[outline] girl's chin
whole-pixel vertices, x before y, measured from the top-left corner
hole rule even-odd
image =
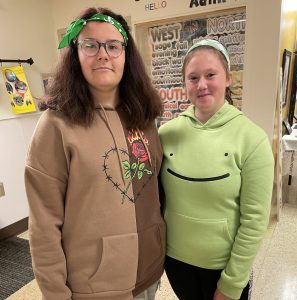
[[[198,99],[195,103],[194,101],[194,105],[198,107],[199,109],[199,107],[204,108],[209,108],[213,105],[212,101],[211,101],[208,99]]]

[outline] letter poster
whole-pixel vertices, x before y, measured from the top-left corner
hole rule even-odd
[[[151,62],[150,68],[152,81],[155,87],[156,87],[163,102],[164,113],[158,122],[158,126],[179,115],[179,113],[187,109],[190,104],[183,85],[182,70],[183,59],[188,49],[195,43],[205,38],[214,39],[222,43],[226,48],[230,56],[231,64],[232,83],[231,90],[233,93],[232,97],[234,106],[241,109],[242,98],[244,57],[245,35],[245,11],[238,11],[226,14],[226,12],[206,17],[199,16],[194,19],[190,19],[158,26],[153,26],[148,28]]]
[[[9,98],[12,109],[15,114],[19,114],[31,112],[35,112],[36,110],[35,104],[33,100],[23,68],[22,66],[12,66],[10,67],[1,67],[4,80],[6,88]]]

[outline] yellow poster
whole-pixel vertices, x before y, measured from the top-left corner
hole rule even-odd
[[[25,113],[32,112],[36,111],[35,103],[34,102],[28,85],[24,70],[22,66],[13,66],[9,67],[1,67],[4,80],[7,92],[9,97],[13,112],[16,114],[20,114]]]

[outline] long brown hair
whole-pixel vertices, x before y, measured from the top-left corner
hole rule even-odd
[[[189,53],[184,59],[184,60],[182,68],[183,82],[185,82],[185,71],[186,67],[188,64],[194,53],[197,51],[205,49],[212,51],[216,54],[222,63],[226,73],[227,75],[229,72],[228,67],[228,63],[226,59],[222,53],[216,49],[210,46],[204,45],[198,47]],[[233,105],[233,101],[231,96],[232,94],[232,92],[229,86],[225,88],[225,98],[229,103]]]
[[[122,79],[119,85],[120,102],[118,109],[124,110],[127,115],[127,127],[143,129],[157,117],[162,114],[162,105],[158,94],[146,72],[144,64],[139,52],[137,49],[129,28],[123,17],[114,13],[108,9],[91,7],[82,12],[78,18],[88,18],[97,13],[108,15],[120,22],[127,34],[128,38],[128,42],[125,48],[125,65]],[[90,126],[94,120],[95,114],[95,105],[88,87],[88,84],[82,73],[77,50],[76,45],[72,42],[70,46],[63,50],[62,56],[54,74],[53,79],[43,101],[40,105],[40,110],[50,109],[60,111],[65,118],[71,123],[86,126]]]

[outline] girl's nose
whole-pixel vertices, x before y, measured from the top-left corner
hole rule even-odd
[[[105,51],[105,47],[102,45],[101,45],[98,51],[97,56],[97,60],[102,60],[100,59],[108,60],[109,57],[106,50]]]
[[[203,78],[201,77],[198,82],[197,87],[198,90],[203,90],[207,88],[207,83],[205,79],[206,78]]]

